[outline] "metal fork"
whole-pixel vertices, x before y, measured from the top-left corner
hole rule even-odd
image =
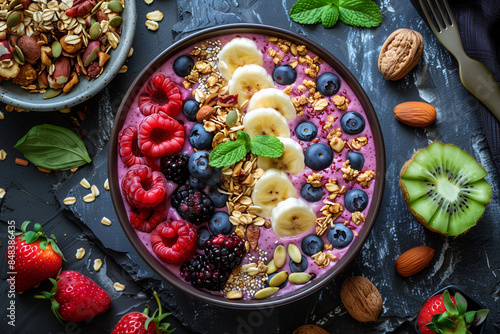
[[[440,0],[426,0],[433,16],[432,20],[423,0],[419,0],[420,5],[430,27],[433,33],[442,44],[456,59],[459,65],[459,74],[462,84],[490,110],[496,118],[500,121],[500,88],[496,80],[490,70],[482,63],[468,57],[464,50],[458,27],[446,0],[442,0],[446,10],[447,16],[440,4]],[[434,7],[431,2],[435,3]]]

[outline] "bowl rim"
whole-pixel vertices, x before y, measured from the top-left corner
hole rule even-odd
[[[237,23],[208,28],[187,36],[172,45],[150,62],[136,78],[123,98],[114,121],[108,152],[108,171],[112,201],[119,221],[127,237],[134,248],[146,263],[163,279],[180,290],[193,297],[209,303],[224,307],[239,309],[251,309],[272,307],[284,305],[298,300],[319,290],[331,281],[343,271],[359,252],[366,240],[374,224],[381,206],[385,184],[385,154],[382,133],[375,111],[365,91],[351,72],[335,56],[318,44],[300,35],[281,28],[267,25],[248,23]],[[373,133],[377,155],[376,162],[377,172],[375,178],[375,187],[371,205],[363,228],[351,246],[349,256],[344,256],[324,275],[313,284],[308,284],[292,293],[261,300],[230,300],[218,295],[214,295],[198,289],[180,279],[166,268],[158,264],[158,260],[151,254],[141,241],[128,219],[120,190],[117,171],[118,163],[118,135],[126,118],[126,112],[145,82],[155,71],[161,65],[173,55],[191,45],[221,35],[240,33],[254,33],[285,38],[294,42],[306,45],[308,49],[330,64],[348,84],[357,97],[364,110]]]
[[[81,88],[80,94],[72,94],[73,90],[76,91],[80,88],[76,85],[72,91],[65,93],[61,92],[57,97],[50,99],[43,99],[43,94],[39,93],[32,94],[9,81],[4,81],[4,85],[0,85],[0,102],[31,111],[54,111],[72,107],[86,101],[94,96],[104,89],[116,76],[126,60],[134,38],[137,18],[137,12],[135,4],[135,0],[127,0],[127,5],[125,8],[126,16],[123,21],[122,28],[120,35],[120,42],[117,48],[112,50],[112,55],[111,57],[115,59],[113,63],[109,63],[107,68],[100,76]],[[32,96],[40,97],[40,99],[27,100],[26,98]],[[11,90],[14,85],[15,91]]]

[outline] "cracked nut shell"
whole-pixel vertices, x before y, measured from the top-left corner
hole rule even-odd
[[[389,36],[383,45],[380,52],[378,60],[378,68],[386,80],[399,80],[408,74],[415,66],[418,62],[423,52],[424,44],[423,38],[421,34],[411,29],[398,29]]]
[[[329,334],[327,331],[320,327],[315,325],[310,324],[306,324],[301,326],[292,332],[294,333],[292,334]]]
[[[377,289],[370,280],[361,276],[347,278],[344,282],[341,289],[341,299],[349,314],[355,319],[360,322],[365,322],[376,321],[382,309],[383,305],[382,297]]]

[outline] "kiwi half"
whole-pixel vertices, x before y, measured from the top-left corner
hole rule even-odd
[[[455,236],[463,233],[475,225],[485,210],[485,205],[489,203],[492,191],[491,187],[484,179],[487,174],[486,170],[479,165],[473,157],[454,145],[434,142],[427,149],[422,149],[413,155],[412,159],[406,162],[401,171],[400,178],[400,185],[403,196],[410,210],[420,223],[431,230],[450,236]]]

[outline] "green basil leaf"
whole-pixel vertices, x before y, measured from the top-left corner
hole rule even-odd
[[[69,169],[80,166],[91,161],[83,141],[73,132],[69,129],[48,124],[34,126],[29,132],[18,141],[15,147],[24,154],[25,158],[37,166],[55,170],[62,170]]]
[[[247,152],[246,142],[242,139],[238,138],[238,139],[234,141],[230,141],[220,144],[211,151],[209,158],[209,164],[214,167],[223,167],[231,165],[239,161],[244,158],[248,151]]]
[[[251,153],[261,156],[273,158],[277,158],[282,156],[284,147],[283,143],[277,138],[272,136],[266,135],[258,135],[251,139]]]
[[[325,0],[298,0],[292,7],[289,14],[291,19],[297,23],[306,24],[313,24],[321,22],[322,14],[326,7],[330,7],[333,5],[333,1]]]
[[[336,24],[338,20],[339,16],[339,9],[337,6],[333,5],[329,7],[323,7],[325,8],[323,11],[321,19],[322,23],[325,28],[330,28]]]
[[[340,20],[346,24],[363,27],[369,27],[367,28],[378,26],[382,21],[382,14],[378,6],[373,1],[369,0],[340,0],[339,2]]]

